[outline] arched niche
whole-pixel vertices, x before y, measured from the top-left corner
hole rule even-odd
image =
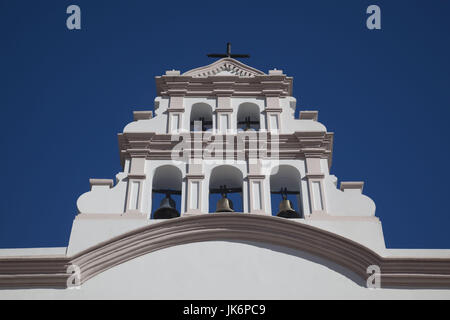
[[[240,189],[240,192],[232,192],[227,194],[227,196],[233,203],[233,208],[235,212],[243,212],[243,198],[242,194],[243,190],[243,175],[241,171],[237,168],[230,165],[222,165],[214,168],[211,172],[209,183],[209,188],[210,192],[209,197],[209,212],[216,212],[216,207],[217,203],[223,196],[219,193],[214,193],[210,191],[220,189],[221,186],[225,186],[229,189]]]
[[[272,169],[270,179],[271,204],[272,210],[272,215],[277,215],[279,209],[279,205],[282,199],[282,194],[280,193],[282,189],[287,189],[288,193],[286,198],[291,201],[293,209],[298,212],[301,217],[303,217],[303,210],[301,200],[301,178],[300,173],[296,167],[289,165],[280,165]]]
[[[239,105],[237,116],[237,126],[238,130],[251,130],[260,131],[260,113],[259,106],[254,103],[246,102]]]
[[[190,116],[190,131],[208,131],[212,130],[213,126],[213,113],[212,108],[209,104],[203,103],[196,103],[192,105]],[[200,129],[195,126],[195,121],[201,121],[202,123]]]
[[[181,170],[177,167],[172,165],[164,165],[155,169],[153,177],[152,186],[152,200],[151,217],[154,218],[154,213],[160,206],[161,201],[165,198],[167,193],[164,192],[165,190],[174,192],[169,196],[176,202],[176,208],[180,213],[181,209],[181,201],[182,179],[182,174]]]

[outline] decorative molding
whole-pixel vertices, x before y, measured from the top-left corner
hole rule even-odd
[[[185,177],[191,179],[198,179],[200,180],[205,178],[206,177],[202,174],[186,174]]]
[[[352,182],[341,182],[340,185],[340,190],[343,191],[350,189],[359,190],[362,192],[363,191],[364,183],[365,182],[359,181],[356,181]]]
[[[152,119],[153,115],[153,112],[151,111],[134,111],[133,114],[134,121],[143,120],[145,120]]]
[[[180,113],[184,113],[185,111],[185,109],[183,108],[168,108],[167,111],[168,113],[175,112]]]
[[[283,75],[283,70],[271,69],[273,70],[269,70],[269,75]]]
[[[267,97],[279,97],[283,95],[283,89],[279,88],[275,88],[271,87],[270,88],[266,88],[262,90],[262,94]]]
[[[156,87],[157,95],[165,97],[174,95],[183,96],[237,96],[244,97],[253,96],[257,97],[276,96],[284,97],[288,96],[292,96],[292,90],[293,78],[285,75],[278,72],[266,74],[259,70],[253,68],[231,58],[224,58],[213,63],[213,64],[188,71],[181,75],[175,73],[171,73],[161,76],[156,76]]]
[[[207,66],[200,67],[183,73],[183,76],[200,77],[206,77],[211,76],[220,75],[220,73],[224,73],[228,75],[231,75],[243,77],[253,77],[257,75],[264,75],[263,72],[242,63],[234,59],[230,58],[223,58]]]
[[[266,112],[280,113],[282,112],[282,108],[267,108],[262,111],[265,112],[268,113]]]
[[[263,98],[269,96],[287,97],[292,95],[292,77],[283,76],[283,79],[269,79],[274,76],[257,76],[253,78],[243,78],[237,77],[236,83],[232,84],[230,89],[228,85],[220,84],[222,87],[212,81],[211,77],[205,78],[191,78],[182,80],[183,76],[179,76],[176,80],[170,82],[165,77],[156,77],[157,91],[158,96],[166,97],[178,94],[181,96],[190,97],[224,95],[224,96],[245,97],[251,96]],[[174,86],[181,86],[185,88],[183,91],[171,89]],[[271,90],[274,85],[273,82],[277,82],[281,89]],[[218,78],[230,78],[230,76],[215,76]]]
[[[231,108],[216,108],[215,111],[217,113],[232,113],[234,110]]]
[[[223,88],[219,89],[214,89],[213,92],[214,95],[220,97],[230,97],[234,94],[235,90],[233,89],[228,89]],[[217,84],[215,85],[219,85],[221,84]]]
[[[118,136],[121,161],[123,167],[126,160],[135,157],[143,157],[150,160],[168,160],[172,159],[172,149],[178,144],[180,140],[172,140],[172,134],[140,133],[123,133]],[[305,132],[295,132],[292,134],[282,134],[278,135],[279,159],[299,159],[309,157],[327,159],[330,163],[332,156],[332,147],[333,135],[328,133],[320,132],[311,133]],[[183,150],[188,154],[192,153],[194,145],[192,144]],[[270,151],[271,145],[270,138],[273,133],[267,132],[268,136],[268,147]],[[194,133],[191,133],[187,141],[194,141]],[[237,132],[235,136],[245,136],[245,132]],[[236,160],[238,156],[235,152]]]
[[[299,115],[299,119],[302,120],[309,120],[318,121],[318,111],[300,111]]]
[[[0,288],[66,288],[66,281],[70,275],[65,273],[68,266],[72,264],[79,266],[81,270],[81,284],[85,282],[108,269],[149,253],[169,247],[190,243],[219,240],[260,242],[306,252],[324,258],[350,270],[364,279],[369,276],[366,272],[369,265],[381,266],[381,287],[406,288],[450,288],[450,258],[404,258],[382,257],[365,246],[330,232],[305,224],[282,218],[250,214],[224,213],[209,214],[186,216],[143,227],[113,238],[83,251],[71,257],[0,257]]]
[[[91,188],[94,186],[109,186],[109,188],[112,188],[114,185],[114,183],[112,179],[89,179],[89,181]]]
[[[248,174],[247,177],[249,179],[265,179],[266,177],[265,175],[255,174]]]
[[[308,178],[317,179],[321,179],[325,177],[326,176],[322,173],[306,173],[306,177]]]
[[[165,72],[165,75],[168,76],[178,76],[180,75],[180,71],[178,70],[176,70],[172,69],[174,70],[169,70]]]
[[[146,179],[146,174],[137,174],[129,173],[127,177],[130,179]]]

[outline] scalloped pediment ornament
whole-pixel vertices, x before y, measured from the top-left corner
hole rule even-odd
[[[198,68],[188,71],[183,74],[185,76],[197,77],[220,76],[232,76],[249,77],[253,77],[259,75],[264,75],[265,73],[259,70],[255,69],[240,62],[234,59],[230,58],[223,58],[207,66],[202,67]]]

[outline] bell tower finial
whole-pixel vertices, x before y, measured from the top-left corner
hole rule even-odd
[[[227,58],[225,57],[232,58],[248,58],[251,56],[247,54],[231,54],[231,44],[229,41],[227,44],[227,49],[226,54],[217,54],[215,53],[206,55],[211,58]]]

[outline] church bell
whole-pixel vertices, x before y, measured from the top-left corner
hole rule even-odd
[[[180,216],[179,212],[176,209],[176,204],[174,200],[170,197],[170,194],[166,194],[166,197],[161,201],[160,206],[154,213],[154,219],[168,219],[175,218]]]
[[[287,199],[287,195],[286,194],[282,194],[282,200],[279,205],[279,211],[277,214],[278,217],[289,218],[301,218],[301,216],[292,208],[292,204],[290,200]]]
[[[216,212],[234,212],[233,208],[233,204],[231,200],[227,198],[226,194],[222,194],[222,198],[217,202],[216,208]]]

